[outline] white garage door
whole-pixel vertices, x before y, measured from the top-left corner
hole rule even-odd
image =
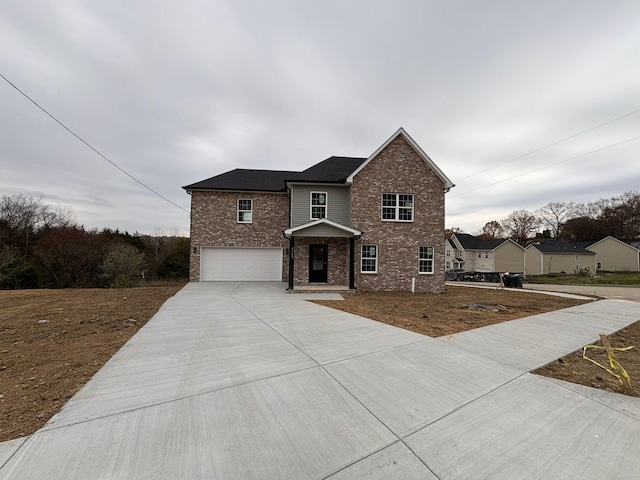
[[[282,281],[282,261],[283,253],[281,248],[251,248],[229,247],[203,247],[201,251],[201,281]]]

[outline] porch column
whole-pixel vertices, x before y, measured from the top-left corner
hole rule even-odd
[[[353,290],[355,287],[355,266],[354,268],[355,262],[355,239],[352,235],[349,240],[350,240],[350,255],[349,278],[349,288]]]
[[[290,291],[293,290],[294,284],[294,277],[293,279],[294,273],[294,238],[292,235],[289,239],[289,274],[288,276],[289,284],[288,288]]]

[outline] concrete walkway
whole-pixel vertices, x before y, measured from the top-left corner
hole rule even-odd
[[[595,340],[600,332],[610,333],[640,319],[640,303],[606,300],[436,339],[313,304],[286,292],[280,283],[191,283],[179,292],[143,327],[45,427],[30,437],[0,444],[0,479],[341,479],[500,479],[535,478],[564,479],[639,478],[640,470],[640,400],[534,376],[527,372]]]

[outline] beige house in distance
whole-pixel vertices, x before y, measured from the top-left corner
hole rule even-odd
[[[618,272],[635,271],[640,271],[640,250],[611,236],[609,236],[596,242],[585,242],[578,244],[597,254],[597,270],[614,271]]]
[[[525,275],[535,275],[559,273],[569,273],[588,272],[589,275],[593,275],[596,271],[597,267],[597,255],[592,251],[588,250],[581,245],[555,240],[551,240],[543,243],[533,243],[527,246],[525,250]]]

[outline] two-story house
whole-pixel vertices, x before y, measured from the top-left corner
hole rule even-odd
[[[441,292],[444,288],[444,196],[454,185],[401,127],[368,158],[331,157],[301,172],[238,169],[183,187],[192,196],[190,281],[287,281],[291,291],[311,285],[328,285],[360,290],[387,291],[412,290],[418,292]]]
[[[467,271],[478,272],[525,272],[525,249],[511,239],[493,239],[487,240],[463,233],[454,233],[445,243],[445,260],[454,266],[446,268],[460,268]]]
[[[584,272],[592,276],[597,269],[596,253],[583,247],[579,244],[556,240],[548,240],[544,242],[537,242],[529,244],[526,248],[525,253],[526,264],[525,275],[538,275],[558,273],[573,273]]]

